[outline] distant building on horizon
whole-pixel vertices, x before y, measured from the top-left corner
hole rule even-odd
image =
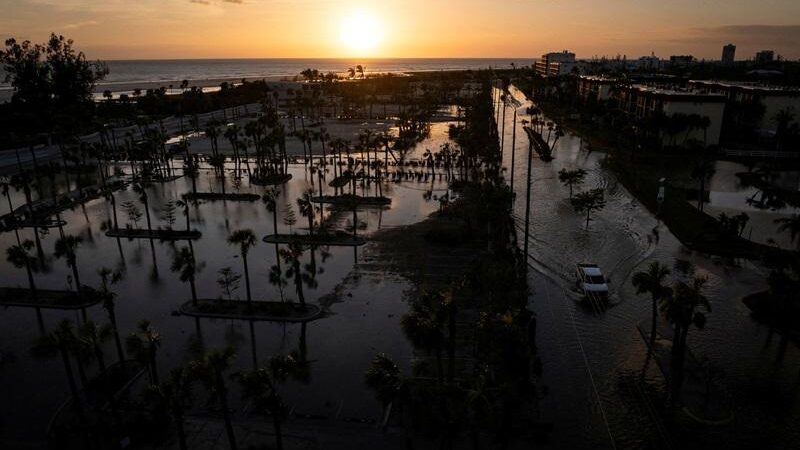
[[[721,59],[722,64],[727,65],[733,65],[735,60],[736,45],[732,44],[728,44],[723,47]]]
[[[674,55],[670,57],[670,65],[674,67],[687,67],[693,63],[696,59],[691,55]]]
[[[637,62],[637,69],[642,71],[646,71],[655,72],[661,69],[661,60],[653,53],[649,56],[644,56],[639,58]]]
[[[763,50],[756,53],[755,58],[755,63],[760,64],[770,63],[774,61],[774,50]]]
[[[553,52],[545,54],[535,63],[535,72],[539,75],[545,77],[552,77],[570,74],[578,66],[574,53],[565,50],[561,52]]]

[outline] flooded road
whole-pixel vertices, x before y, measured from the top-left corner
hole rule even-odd
[[[544,366],[543,384],[549,389],[542,405],[543,420],[554,422],[551,448],[660,448],[707,447],[751,448],[755,444],[789,448],[800,438],[800,352],[791,344],[782,356],[780,338],[752,320],[749,311],[741,301],[742,296],[765,289],[766,270],[744,260],[729,264],[689,252],[600,164],[605,154],[585,151],[580,138],[568,132],[557,143],[552,163],[533,160],[529,263],[533,269],[528,278],[533,292],[530,305],[539,317],[537,343]],[[736,410],[734,423],[713,428],[683,423],[678,426],[668,423],[668,416],[660,412],[664,396],[663,378],[653,361],[647,361],[647,350],[636,326],[643,321],[647,330],[652,307],[648,296],[637,296],[629,278],[655,259],[672,268],[676,258],[694,263],[698,273],[709,277],[707,293],[713,305],[705,330],[690,330],[689,346],[693,355],[706,358],[724,372],[724,382]],[[597,263],[611,281],[611,307],[602,314],[584,306],[575,290],[574,265],[581,262]],[[588,172],[585,183],[575,191],[604,188],[607,207],[594,215],[587,231],[583,214],[575,213],[569,201],[569,189],[558,181],[558,170],[581,168]],[[519,238],[523,239],[528,141],[518,122],[514,166],[515,214],[517,218]],[[505,114],[504,163],[510,180],[513,109],[508,107]],[[517,111],[517,121],[527,119],[525,95],[512,86],[511,93],[523,104]]]

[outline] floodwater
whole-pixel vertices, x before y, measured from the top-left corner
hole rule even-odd
[[[743,232],[743,236],[756,242],[769,245],[777,245],[785,249],[796,249],[796,244],[788,233],[779,233],[775,220],[800,213],[800,208],[784,205],[780,207],[759,207],[755,205],[763,199],[763,192],[757,188],[743,186],[736,174],[748,172],[747,167],[741,164],[727,161],[718,161],[715,166],[715,172],[709,183],[709,203],[705,205],[705,211],[712,216],[718,216],[723,213],[730,216],[742,213],[748,214],[749,221]],[[793,170],[784,170],[772,173],[774,185],[782,189],[798,191],[800,187],[800,172]]]
[[[304,384],[290,383],[283,391],[292,412],[330,420],[379,420],[382,407],[363,383],[363,375],[376,353],[384,351],[409,371],[413,350],[400,328],[400,319],[407,310],[405,295],[412,287],[404,278],[358,265],[368,248],[318,247],[313,251],[318,269],[314,286],[305,286],[306,301],[323,302],[329,314],[305,327],[256,321],[252,329],[257,355],[262,364],[274,355],[299,350],[304,332],[308,358],[311,362],[311,380]],[[157,358],[162,377],[173,367],[192,360],[201,348],[212,349],[233,346],[238,354],[231,372],[252,366],[253,339],[248,321],[200,320],[200,340],[194,319],[171,314],[190,297],[190,289],[170,269],[172,256],[185,242],[168,243],[108,238],[101,224],[111,220],[111,203],[100,198],[63,214],[65,233],[84,237],[76,256],[83,285],[100,286],[97,270],[103,266],[124,271],[125,277],[114,289],[118,293],[117,310],[120,331],[125,337],[141,319],[149,319],[163,337]],[[13,358],[0,369],[0,441],[3,448],[43,446],[43,429],[58,406],[68,397],[68,386],[61,359],[36,359],[28,352],[39,335],[33,309],[9,308],[0,312],[0,350]],[[200,298],[221,297],[217,271],[225,266],[243,272],[238,249],[225,242],[231,231],[248,228],[257,234],[259,244],[248,254],[253,300],[279,300],[279,289],[269,283],[269,270],[275,263],[275,246],[262,243],[261,238],[273,232],[272,217],[262,203],[207,202],[191,208],[191,225],[204,234],[193,245],[197,261],[204,266],[196,281]],[[392,198],[391,208],[357,210],[358,235],[368,235],[381,229],[420,222],[440,206],[435,195],[446,191],[445,180],[424,178],[384,184],[383,195]],[[312,179],[301,163],[289,166],[293,179],[279,190],[279,232],[306,233],[307,221],[298,210],[296,201],[311,184]],[[59,230],[52,229],[40,239],[47,258],[47,269],[35,275],[38,288],[67,289],[70,271],[64,261],[51,258]],[[148,189],[153,227],[166,225],[160,220],[163,204],[191,190],[191,180],[181,177],[173,182],[152,184]],[[28,286],[24,270],[16,269],[3,259],[0,266],[4,286]],[[435,124],[430,135],[410,157],[428,148],[435,151],[447,138],[447,123]],[[131,188],[116,194],[120,227],[129,222],[121,205],[129,200],[144,208]],[[207,168],[198,176],[198,191],[222,191],[219,182]],[[79,322],[79,313],[43,311],[44,321],[48,329],[64,318]],[[332,221],[341,229],[352,229],[353,217],[351,209]],[[286,203],[293,207],[298,222],[290,227],[283,223],[283,207]],[[88,309],[89,318],[106,324],[107,313],[99,305]],[[0,249],[16,244],[13,232],[0,235]],[[263,194],[264,188],[247,185],[246,177],[239,191]],[[23,194],[12,190],[14,207],[24,204]],[[177,209],[176,230],[185,226],[182,208]],[[285,289],[287,299],[297,300],[292,281]],[[117,359],[110,342],[105,348],[109,362]],[[323,184],[325,193],[332,193],[330,172]],[[235,389],[230,396],[235,408],[242,407]],[[234,296],[245,298],[244,278]],[[22,239],[33,239],[32,229],[21,230]],[[69,189],[62,182],[59,191],[75,189],[75,174]],[[227,177],[227,192],[235,191],[231,176]],[[303,255],[304,264],[310,262],[311,250]],[[366,195],[374,194],[375,185],[366,189]],[[137,227],[146,226],[143,216]],[[423,195],[433,189],[434,197]],[[326,206],[326,220],[332,214]]]
[[[765,288],[766,270],[746,261],[725,262],[691,253],[612,176],[599,165],[605,154],[585,151],[580,138],[569,133],[559,140],[551,163],[533,159],[529,262],[533,269],[528,277],[533,292],[529,304],[538,316],[537,344],[544,366],[543,384],[549,389],[541,404],[542,420],[555,424],[550,440],[551,448],[788,448],[796,446],[800,433],[800,352],[792,343],[782,354],[779,335],[773,336],[768,328],[755,322],[740,298]],[[704,330],[691,329],[688,342],[693,355],[707,359],[723,371],[723,381],[735,409],[735,422],[718,428],[695,425],[672,426],[660,411],[665,392],[663,378],[651,360],[647,366],[646,347],[636,326],[643,321],[647,331],[651,309],[650,297],[636,295],[630,279],[633,274],[655,260],[672,267],[677,258],[694,263],[698,273],[709,277],[707,293],[713,306]],[[574,289],[574,264],[584,262],[597,263],[611,280],[611,307],[602,314],[584,306]],[[569,202],[569,190],[558,181],[558,170],[582,168],[588,172],[584,185],[575,190],[605,188],[607,207],[594,215],[587,231],[583,215],[574,212]],[[518,123],[514,167],[514,187],[517,197],[514,206],[521,245],[523,238],[528,141]],[[506,108],[504,159],[510,180],[513,108]],[[518,109],[518,120],[525,118],[525,108],[530,105],[522,92],[512,87],[512,95],[524,104]]]

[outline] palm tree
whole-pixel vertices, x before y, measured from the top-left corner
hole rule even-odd
[[[35,355],[48,356],[55,353],[61,356],[68,382],[72,399],[72,404],[77,410],[82,421],[85,419],[77,384],[70,360],[70,354],[75,342],[75,338],[71,321],[65,319],[59,322],[55,330],[39,339],[32,350]]]
[[[365,382],[368,387],[374,390],[377,398],[385,408],[395,399],[401,387],[402,383],[400,368],[390,357],[383,353],[379,353],[373,359],[369,368],[365,374]]]
[[[252,301],[250,283],[247,257],[250,249],[256,245],[256,238],[252,230],[248,229],[234,231],[228,238],[228,243],[234,245],[239,245],[244,269],[248,307],[248,308],[252,308]]]
[[[175,426],[178,437],[179,447],[182,450],[188,449],[186,432],[184,426],[184,417],[186,410],[190,408],[192,404],[192,390],[193,380],[192,373],[183,367],[177,367],[170,372],[166,381],[159,385],[151,385],[148,394],[159,406],[167,410],[170,415]]]
[[[149,199],[148,195],[146,191],[146,185],[137,183],[133,187],[134,192],[140,195],[140,200],[143,204],[144,209],[146,217],[148,231],[152,232],[152,228],[150,215],[149,208]]]
[[[698,162],[693,166],[690,177],[699,182],[699,187],[698,208],[700,211],[704,211],[705,195],[705,187],[707,183],[715,173],[715,165],[714,161],[704,159],[704,160]]]
[[[313,194],[313,190],[308,190],[304,192],[302,197],[297,200],[298,207],[300,211],[301,215],[308,218],[309,226],[309,236],[313,236],[314,232],[314,226],[315,210],[314,205],[312,200]]]
[[[294,279],[295,289],[298,296],[298,299],[303,309],[306,307],[303,289],[303,283],[304,275],[301,269],[301,258],[304,252],[303,245],[296,242],[291,242],[286,249],[280,249],[280,255],[284,262],[290,266],[286,271],[286,277]]]
[[[187,200],[185,194],[182,199],[175,201],[175,206],[183,208],[186,222],[186,231],[187,233],[191,231],[190,208],[190,202]]]
[[[65,257],[68,266],[72,269],[75,285],[76,292],[80,297],[81,291],[81,286],[77,264],[77,260],[76,253],[78,248],[83,241],[82,237],[70,235],[65,235],[57,240],[55,244],[55,251],[54,256],[58,259]]]
[[[137,332],[130,334],[126,340],[126,345],[128,353],[134,356],[135,359],[148,369],[151,384],[155,385],[159,384],[158,377],[156,357],[161,338],[160,333],[154,329],[148,320],[142,320],[137,325]]]
[[[19,269],[24,267],[26,269],[31,297],[35,301],[37,298],[37,290],[33,274],[33,268],[36,263],[36,258],[29,253],[36,245],[30,240],[25,240],[20,244],[9,247],[6,251],[7,257],[7,261]]]
[[[195,282],[196,275],[201,269],[197,264],[193,253],[189,247],[183,246],[176,252],[170,269],[174,272],[179,273],[179,278],[181,282],[189,282],[191,291],[193,305],[197,306],[197,294]]]
[[[447,315],[441,297],[434,295],[424,294],[411,303],[409,312],[401,318],[401,324],[404,331],[414,346],[435,353],[437,365],[437,374],[440,384],[443,384],[444,373],[442,359],[442,354],[446,340],[444,328],[447,321]]]
[[[652,304],[651,343],[650,350],[654,351],[656,336],[657,320],[658,302],[663,296],[667,294],[668,287],[664,285],[664,281],[671,272],[669,268],[654,260],[648,267],[646,271],[637,272],[632,279],[632,283],[637,290],[637,294],[641,294],[650,293],[652,300]]]
[[[277,198],[280,193],[279,189],[273,188],[269,188],[265,193],[262,198],[268,212],[272,213],[273,219],[273,234],[278,235],[278,227],[277,206],[276,202]]]
[[[699,329],[703,328],[706,322],[706,313],[711,311],[710,303],[703,291],[708,279],[704,277],[693,276],[689,282],[680,281],[674,284],[672,289],[660,298],[661,311],[673,326],[674,330],[672,349],[672,354],[677,371],[676,376],[676,388],[680,386],[682,377],[681,372],[685,355],[686,343],[689,330],[692,325]]]
[[[116,404],[110,376],[107,370],[103,348],[104,343],[114,336],[111,325],[99,326],[90,320],[82,324],[78,330],[78,336],[79,342],[94,358],[98,364],[100,372],[104,380],[109,398],[112,411],[116,417]]]
[[[271,359],[268,367],[249,371],[238,372],[235,376],[242,388],[242,396],[251,400],[257,409],[268,411],[272,418],[277,450],[283,450],[281,423],[288,417],[288,410],[277,389],[279,383],[286,381],[289,377],[300,378],[306,369],[306,363],[295,354],[283,356],[276,356]]]
[[[236,450],[237,446],[229,409],[228,405],[227,390],[224,373],[229,369],[235,356],[234,350],[229,347],[223,350],[213,350],[208,352],[201,359],[190,362],[190,369],[196,378],[202,382],[209,390],[212,396],[212,400],[216,400],[220,403],[228,439],[231,450]]]
[[[113,271],[107,267],[103,267],[98,270],[98,274],[101,278],[101,293],[103,300],[103,307],[107,312],[110,322],[120,363],[124,364],[125,357],[119,333],[115,310],[115,301],[117,294],[109,289],[109,285],[117,284],[122,278],[122,273],[118,271]]]
[[[794,214],[790,217],[786,217],[777,219],[774,220],[774,223],[779,225],[778,230],[779,233],[784,233],[788,232],[790,236],[792,242],[797,242],[798,251],[800,248],[800,214]]]

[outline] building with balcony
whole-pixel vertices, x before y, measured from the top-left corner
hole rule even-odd
[[[535,72],[539,75],[545,77],[555,77],[572,73],[574,69],[579,66],[575,58],[575,54],[566,50],[560,52],[554,52],[545,54],[534,64]]]
[[[579,77],[578,82],[578,90],[579,94],[584,101],[588,101],[591,97],[601,102],[609,100],[612,96],[616,85],[620,84],[621,80],[617,78],[612,78],[601,76],[588,76],[584,75]]]
[[[776,86],[761,85],[753,83],[744,83],[717,81],[709,81],[691,80],[688,85],[696,91],[724,95],[728,102],[736,102],[757,101],[764,106],[764,113],[758,126],[762,134],[775,134],[778,126],[776,119],[778,113],[784,110],[795,112],[795,119],[794,123],[798,123],[800,111],[800,89]]]
[[[619,102],[620,108],[639,119],[643,119],[659,113],[670,118],[676,114],[695,115],[708,118],[708,126],[704,128],[698,127],[689,127],[682,136],[682,140],[695,140],[710,146],[719,144],[726,101],[726,97],[721,94],[698,92],[691,89],[683,89],[659,87],[644,85],[618,86],[615,94]],[[670,136],[662,132],[663,143],[668,146],[675,136]]]

